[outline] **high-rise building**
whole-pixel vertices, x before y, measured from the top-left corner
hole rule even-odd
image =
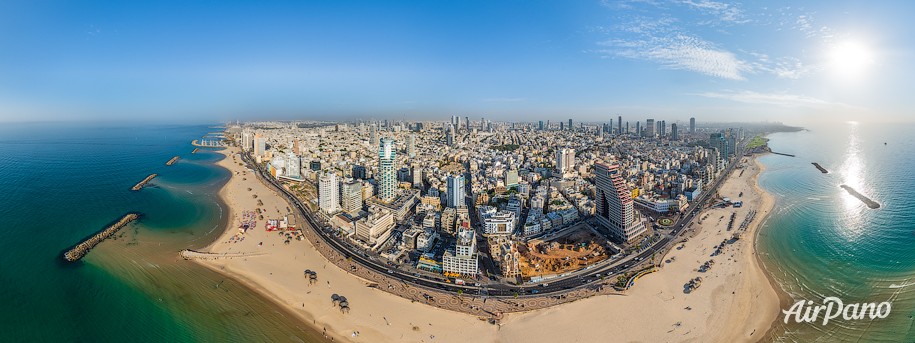
[[[445,135],[446,145],[452,147],[453,147],[455,142],[454,139],[454,126],[449,125],[445,130]]]
[[[505,171],[505,177],[504,184],[505,182],[505,187],[509,188],[510,187],[517,186],[519,183],[519,178],[518,171],[513,169],[512,169]]]
[[[326,213],[334,213],[338,211],[340,206],[339,195],[339,185],[337,175],[332,172],[326,172],[319,176],[319,208]]]
[[[728,142],[723,133],[718,132],[710,134],[709,144],[711,148],[717,149],[721,158],[725,159],[731,154],[730,149]]]
[[[574,131],[573,122],[571,118],[569,119],[568,120],[568,128],[570,131]]]
[[[254,135],[252,132],[246,131],[242,133],[242,143],[241,147],[243,151],[251,151],[253,148],[253,141]]]
[[[341,192],[342,196],[342,210],[355,217],[362,209],[363,204],[362,199],[362,181],[350,179],[343,183]]]
[[[284,168],[284,175],[291,178],[297,179],[301,178],[301,162],[299,156],[292,152],[288,152],[284,160],[285,165]]]
[[[450,207],[459,208],[465,207],[465,184],[463,175],[449,175],[447,178],[447,197],[446,206]]]
[[[544,123],[541,119],[539,122],[539,130],[542,131],[544,130]]]
[[[689,128],[690,134],[695,133],[695,118],[693,117],[690,118]]]
[[[465,116],[465,127],[467,132],[470,132],[471,130],[471,122],[469,118],[469,116]]]
[[[408,134],[406,138],[406,152],[408,157],[412,158],[416,156],[415,151],[415,138],[416,138],[414,134]]]
[[[377,127],[374,125],[370,126],[369,144],[372,145],[378,144],[378,138]]]
[[[594,164],[594,169],[596,189],[596,211],[598,222],[609,230],[615,236],[622,241],[631,242],[647,231],[640,214],[634,208],[631,192],[626,185],[624,180],[619,174],[618,166],[599,162]]]
[[[423,169],[419,166],[414,165],[412,169],[412,181],[413,187],[422,190],[423,186]]]
[[[622,116],[618,116],[618,134],[622,134],[623,133],[622,130],[623,126],[622,125]],[[628,121],[627,123],[627,132],[628,130]]]
[[[673,123],[671,126],[671,139],[674,140],[674,141],[679,140],[678,131],[678,127],[676,123]]]
[[[639,137],[643,137],[644,135],[644,133],[642,131],[640,124],[642,122],[638,121],[637,121],[635,125],[636,135]]]
[[[354,165],[352,168],[352,177],[356,179],[363,180],[365,180],[367,175],[366,169],[364,166],[358,165]]]
[[[656,128],[654,123],[654,119],[647,119],[646,121],[645,132],[645,136],[650,138],[654,138],[655,136],[655,130]]]
[[[389,202],[395,199],[396,195],[396,187],[397,183],[395,166],[396,162],[396,154],[395,141],[389,137],[385,137],[381,139],[379,147],[379,171],[376,180],[378,184],[378,196],[382,201]]]
[[[476,276],[478,272],[478,259],[476,243],[475,231],[468,226],[460,226],[457,231],[457,238],[454,250],[446,251],[443,255],[443,272],[448,273],[452,273],[457,275]]]
[[[556,160],[556,169],[561,173],[565,173],[572,170],[574,167],[575,150],[571,148],[564,148],[557,151]]]
[[[261,137],[259,134],[255,134],[254,139],[254,155],[257,156],[263,156],[266,152],[266,139],[265,137]]]
[[[658,129],[659,129],[658,132],[660,137],[665,137],[667,133],[666,130],[666,121],[662,120],[659,122]]]

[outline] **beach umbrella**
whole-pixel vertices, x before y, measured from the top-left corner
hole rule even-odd
[[[348,302],[346,301],[341,301],[339,305],[342,307],[348,307]]]
[[[344,306],[340,308],[341,312],[344,313],[348,313],[350,309],[348,306]]]

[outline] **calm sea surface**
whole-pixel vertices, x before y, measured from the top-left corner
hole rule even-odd
[[[809,131],[773,134],[769,143],[773,151],[794,154],[798,157],[771,155],[760,158],[767,169],[760,177],[762,187],[777,196],[776,208],[762,228],[758,244],[766,266],[784,290],[796,301],[804,299],[820,304],[825,297],[836,296],[846,303],[892,302],[892,312],[887,319],[850,321],[836,320],[823,327],[822,320],[815,324],[784,324],[781,314],[778,323],[783,332],[777,341],[818,342],[910,342],[915,340],[912,316],[915,312],[915,185],[915,124],[893,124],[836,123],[809,127]],[[872,210],[838,186],[848,184],[882,205],[880,209]],[[818,162],[830,171],[829,175],[820,173],[810,162]]]
[[[177,257],[181,249],[202,247],[214,240],[228,218],[216,194],[229,177],[229,172],[213,164],[223,156],[203,149],[195,155],[189,141],[218,130],[204,126],[123,126],[76,124],[6,124],[0,128],[0,316],[0,341],[182,342],[271,341],[318,342],[322,336],[238,283]],[[104,241],[79,263],[67,264],[60,259],[61,252],[131,210],[145,214],[139,222],[123,228],[116,239]],[[130,192],[129,187],[153,172],[160,175],[140,192]],[[176,165],[166,167],[164,163],[177,154],[182,157]]]

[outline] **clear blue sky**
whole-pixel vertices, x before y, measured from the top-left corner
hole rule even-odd
[[[730,3],[701,0],[594,1],[291,1],[285,2],[169,1],[2,1],[0,6],[0,121],[79,119],[201,120],[271,118],[325,119],[351,117],[444,119],[453,114],[494,119],[525,120],[574,118],[579,121],[604,120],[617,114],[633,119],[652,117],[674,121],[694,116],[706,120],[779,120],[791,123],[818,120],[877,120],[912,121],[913,51],[915,5],[901,1],[805,3],[801,8],[792,1]]]

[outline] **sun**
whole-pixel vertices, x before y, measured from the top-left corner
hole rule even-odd
[[[830,67],[837,75],[844,76],[856,76],[861,74],[867,70],[869,66],[873,64],[873,54],[870,48],[866,45],[860,42],[852,40],[848,40],[836,44],[832,46],[828,56]]]

